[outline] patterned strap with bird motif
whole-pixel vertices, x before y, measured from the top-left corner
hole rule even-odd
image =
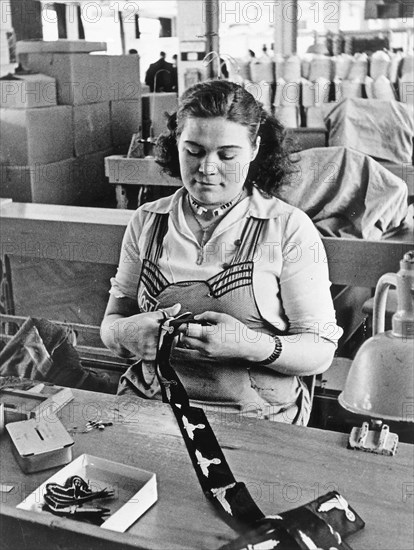
[[[241,534],[239,538],[223,546],[221,550],[254,550],[264,549],[268,550],[325,549],[349,550],[351,548],[342,540],[347,536],[362,528],[365,524],[339,493],[333,491],[299,508],[273,516],[266,516],[256,505],[245,484],[236,480],[202,408],[191,406],[185,389],[170,363],[170,353],[179,328],[184,323],[197,323],[190,314],[186,313],[163,321],[160,327],[157,357],[157,375],[161,388],[163,401],[169,403],[174,413],[203,492],[207,496],[226,523]]]

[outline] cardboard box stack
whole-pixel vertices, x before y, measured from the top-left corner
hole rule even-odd
[[[9,75],[8,79],[0,80],[1,102],[2,149],[0,156],[1,170],[1,197],[11,197],[14,201],[83,205],[93,204],[108,197],[113,191],[105,176],[103,159],[115,152],[126,152],[133,133],[138,131],[141,121],[141,96],[138,56],[110,56],[100,53],[92,53],[106,50],[106,44],[81,41],[59,40],[54,42],[34,41],[18,42],[17,49],[19,59],[25,70],[34,74],[20,75]]]

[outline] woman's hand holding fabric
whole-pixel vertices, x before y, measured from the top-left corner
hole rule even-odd
[[[243,323],[227,314],[208,311],[194,317],[197,320],[209,321],[210,325],[204,325],[193,323],[182,326],[180,330],[180,345],[186,348],[195,349],[205,356],[217,359],[243,359],[249,361],[261,361],[272,353],[274,345],[268,335],[250,329]]]
[[[118,333],[116,336],[120,345],[134,356],[146,361],[151,361],[155,360],[158,342],[158,338],[160,322],[167,317],[174,316],[178,314],[181,308],[180,303],[176,305],[156,311],[145,313],[140,313],[118,320],[114,328]]]

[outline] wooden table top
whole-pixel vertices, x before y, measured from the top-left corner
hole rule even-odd
[[[124,534],[115,533],[67,519],[54,518],[52,524],[37,514],[13,508],[28,494],[53,474],[56,469],[24,475],[13,457],[8,434],[1,437],[1,458],[0,483],[12,483],[16,488],[9,493],[2,493],[2,512],[11,523],[2,522],[3,541],[18,536],[38,542],[32,548],[56,548],[56,540],[64,548],[105,548],[216,549],[237,536],[218,516],[212,506],[203,495],[169,405],[140,399],[73,390],[75,400],[58,413],[66,428],[83,427],[87,420],[99,417],[113,421],[114,425],[102,431],[94,430],[85,434],[74,434],[74,457],[87,453],[154,472],[157,476],[159,498],[157,503]],[[414,495],[414,446],[401,443],[394,458],[346,449],[347,435],[314,429],[268,422],[209,410],[208,417],[237,480],[244,481],[260,508],[267,514],[273,514],[297,507],[331,490],[338,490],[349,502],[366,523],[365,529],[346,540],[354,550],[411,550],[414,537],[413,509]]]

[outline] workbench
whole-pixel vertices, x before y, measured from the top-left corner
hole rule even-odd
[[[219,517],[201,489],[174,417],[169,405],[160,402],[88,392],[73,389],[74,400],[62,409],[60,419],[67,429],[80,428],[89,420],[100,418],[112,421],[113,425],[103,431],[93,430],[87,433],[71,433],[74,440],[74,458],[85,453],[157,473],[159,501],[125,533],[116,533],[69,519],[20,510],[14,507],[58,469],[24,475],[13,456],[9,436],[2,436],[0,440],[1,467],[0,481],[14,486],[11,492],[2,494],[1,521],[2,548],[40,550],[54,549],[123,550],[135,548],[179,550],[194,549],[215,549],[238,536]],[[265,514],[276,514],[302,505],[332,490],[337,490],[344,496],[366,523],[365,528],[346,540],[354,550],[411,550],[414,534],[413,512],[414,496],[413,470],[414,466],[414,446],[400,443],[396,456],[392,457],[346,449],[348,435],[244,417],[237,414],[219,413],[211,409],[207,415],[236,479],[245,482],[254,499]]]

